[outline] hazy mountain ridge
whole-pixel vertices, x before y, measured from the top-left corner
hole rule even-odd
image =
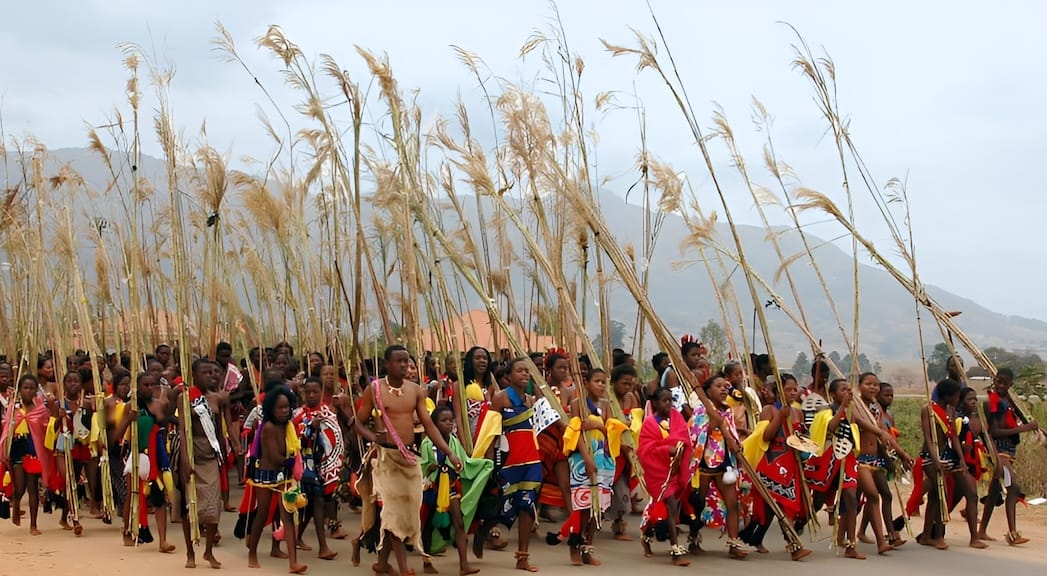
[[[656,309],[675,334],[696,333],[710,319],[722,322],[708,275],[700,261],[674,271],[674,263],[699,259],[697,249],[681,254],[680,247],[687,231],[681,217],[673,215],[667,219],[650,265],[652,279],[648,293]],[[860,348],[873,360],[909,360],[919,356],[913,298],[887,272],[867,264],[869,257],[862,252]],[[1038,351],[1047,350],[1047,321],[999,314],[937,286],[928,286],[928,293],[948,309],[964,311],[958,323],[979,345]],[[823,340],[824,348],[844,351],[842,338],[818,280],[806,259],[801,259],[791,266],[811,332]],[[852,321],[852,256],[831,243],[817,249],[815,253],[849,334]],[[601,197],[602,214],[620,243],[631,243],[639,251],[642,244],[643,209],[607,191]],[[52,150],[44,172],[49,177],[61,164],[70,164],[94,189],[104,189],[109,173],[95,153],[82,149]],[[773,281],[779,262],[763,228],[741,225],[738,230],[750,264],[768,283]],[[777,355],[788,363],[800,350],[808,350],[806,339],[782,311],[766,309]],[[636,304],[626,289],[617,283],[611,290],[611,317],[627,324],[627,346],[631,346]],[[737,270],[731,277],[745,321],[746,336],[751,339],[753,309],[744,277]],[[138,172],[161,188],[165,182],[162,161],[144,156]],[[779,237],[783,252],[788,256],[803,249],[798,233],[786,229]],[[784,276],[772,287],[788,306],[797,310]],[[925,345],[930,346],[942,339],[937,328],[925,313]],[[726,224],[717,225],[718,242],[733,253],[734,246]],[[526,247],[510,223],[510,237],[516,252],[526,259]],[[599,332],[597,312],[590,296],[590,333]],[[8,178],[21,177],[12,155],[7,158]],[[514,286],[524,285],[524,270],[512,271]],[[240,203],[239,194],[233,191],[227,196],[232,207]],[[448,230],[458,228],[448,212],[444,214]],[[116,213],[97,214],[116,221]],[[493,214],[490,204],[484,200],[484,211]],[[727,271],[736,269],[733,262],[725,261]],[[765,291],[759,288],[761,300],[769,299]],[[822,240],[807,236],[813,246]],[[724,281],[714,262],[718,282]],[[595,279],[595,267],[590,268],[590,277]],[[364,219],[371,212],[366,205]],[[472,198],[464,205],[473,207]]]

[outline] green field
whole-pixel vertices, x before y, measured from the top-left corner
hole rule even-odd
[[[1033,435],[1023,435],[1023,441],[1018,450],[1016,470],[1020,483],[1028,497],[1045,496],[1047,491],[1047,448],[1033,441]],[[922,435],[920,427],[920,410],[925,404],[925,400],[917,398],[896,398],[891,408],[897,427],[901,434],[899,441],[903,448],[914,457],[918,455],[922,442]],[[1039,423],[1047,422],[1047,406],[1042,401],[1036,403],[1026,402],[1033,416]]]

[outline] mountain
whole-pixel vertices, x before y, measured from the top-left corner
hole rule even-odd
[[[682,267],[681,262],[700,258],[694,249],[681,253],[681,243],[688,233],[681,217],[673,214],[667,218],[650,264],[651,280],[648,294],[655,308],[675,334],[695,333],[710,319],[722,323],[709,276],[701,262]],[[905,361],[920,357],[912,297],[885,270],[863,263],[869,261],[868,254],[860,254],[861,317],[860,348],[873,361]],[[937,286],[927,286],[928,293],[949,310],[963,311],[957,322],[979,345],[1025,350],[1047,350],[1047,323],[1038,320],[999,314]],[[817,278],[806,259],[801,259],[791,266],[811,332],[822,339],[825,349],[845,352],[841,335]],[[849,334],[852,321],[852,256],[830,242],[814,252]],[[609,192],[601,197],[601,212],[619,243],[642,247],[643,209]],[[95,189],[104,189],[110,173],[95,153],[81,149],[52,150],[43,170],[49,176],[60,166],[68,163]],[[739,226],[739,233],[750,265],[767,281],[772,283],[779,261],[763,227]],[[805,338],[784,313],[771,307],[766,310],[777,356],[787,365],[799,351],[809,351]],[[631,344],[637,306],[628,291],[617,282],[610,290],[611,317],[626,324],[627,346]],[[745,319],[747,335],[752,338],[753,306],[741,271],[734,271],[730,277]],[[161,189],[164,181],[162,161],[144,156],[138,172]],[[782,228],[778,232],[784,254],[791,255],[803,249],[797,231]],[[114,221],[119,218],[119,204],[105,199],[90,211]],[[942,337],[925,312],[924,327],[925,345],[930,347]],[[717,242],[734,253],[734,245],[727,224],[716,225]],[[788,307],[796,308],[784,277],[772,286]],[[590,295],[588,316],[592,334],[598,332],[597,311]],[[518,233],[509,234],[516,253],[526,258],[526,247]],[[9,179],[21,173],[13,155],[6,158]],[[513,286],[523,286],[527,281],[522,269],[511,272]],[[445,225],[448,230],[459,228],[455,220],[445,211]],[[495,213],[487,200],[482,202],[486,215]],[[822,240],[808,235],[811,245],[823,244]],[[761,288],[759,297],[765,302],[769,295]],[[233,207],[239,200],[239,194],[231,193]],[[725,262],[726,270],[735,270],[734,262]],[[479,299],[471,298],[470,306],[480,307]],[[471,198],[463,204],[471,207],[475,204]],[[723,282],[723,276],[717,272],[717,282]],[[595,269],[590,267],[590,278],[595,277]],[[370,210],[363,215],[368,222]],[[91,261],[84,251],[85,262]]]

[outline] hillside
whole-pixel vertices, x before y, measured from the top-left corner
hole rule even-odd
[[[680,245],[687,232],[681,217],[674,215],[667,219],[651,266],[650,298],[661,316],[675,333],[696,333],[707,320],[721,320],[708,276],[701,263],[680,268],[680,260],[697,260],[697,251],[681,254]],[[919,357],[912,297],[882,269],[863,264],[860,272],[862,301],[860,338],[862,350],[873,360],[904,361]],[[979,345],[1038,350],[1047,349],[1047,322],[999,314],[949,292],[946,287],[929,286],[928,292],[948,309],[964,311],[958,322]],[[842,339],[815,275],[804,259],[792,267],[811,331],[823,339],[825,348],[843,350]],[[851,323],[851,256],[832,243],[818,248],[816,255],[846,324]],[[642,209],[611,193],[604,193],[601,201],[604,216],[620,242],[642,246]],[[750,264],[768,281],[772,281],[779,262],[763,228],[742,225],[739,230]],[[68,163],[95,188],[105,187],[108,172],[95,155],[86,150],[54,150],[45,171],[50,174],[56,166]],[[785,314],[772,308],[767,310],[777,354],[787,364],[799,351],[807,349],[806,341]],[[629,293],[619,285],[611,291],[612,317],[626,324],[629,346],[637,309]],[[751,331],[752,305],[743,276],[738,271],[731,276],[746,320],[746,329]],[[156,183],[164,182],[161,161],[145,157],[139,172]],[[781,241],[785,254],[793,254],[803,247],[795,231],[782,231]],[[119,219],[114,204],[106,201],[90,209],[97,215],[114,220]],[[924,327],[928,347],[941,339],[936,327],[928,321]],[[719,242],[734,251],[727,225],[718,225]],[[789,288],[784,279],[773,288],[792,306]],[[510,236],[518,254],[526,251],[518,235]],[[591,333],[598,332],[595,307],[590,308]],[[513,273],[514,287],[525,284],[522,270]],[[19,172],[9,156],[7,166],[10,177]],[[453,229],[455,224],[448,216],[447,227]],[[821,240],[809,236],[811,243],[820,244]],[[232,194],[234,206],[239,200],[237,193]],[[727,263],[728,270],[734,269],[733,263]]]

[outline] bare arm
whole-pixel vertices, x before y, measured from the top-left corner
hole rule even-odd
[[[371,415],[374,409],[374,383],[365,390],[362,396],[359,408],[357,409],[353,424],[355,432],[367,442],[373,443],[377,441],[374,432],[364,424],[371,420]]]
[[[427,435],[437,448],[439,450],[445,453],[456,469],[460,470],[463,465],[460,459],[454,454],[433,422],[427,409],[425,402],[425,395],[423,390],[415,384],[416,396],[416,404],[415,411],[419,421],[425,429]]]

